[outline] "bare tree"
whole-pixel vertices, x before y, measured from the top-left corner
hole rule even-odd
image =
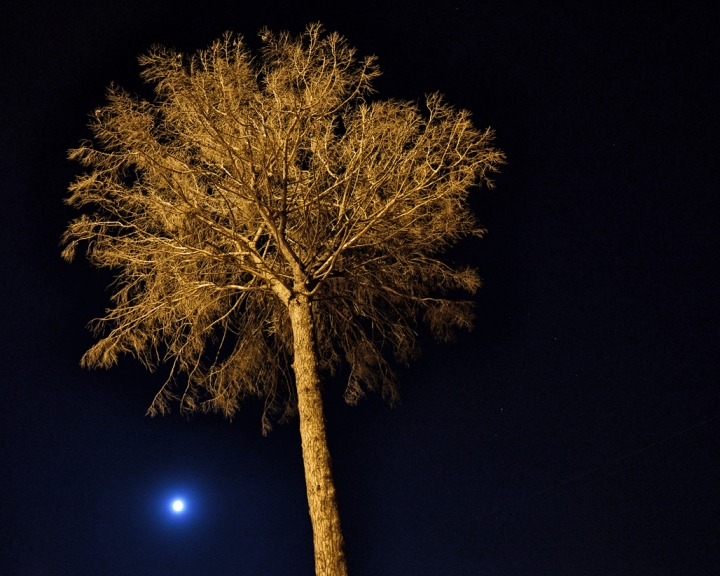
[[[229,34],[191,57],[157,46],[140,58],[143,79],[156,85],[153,103],[110,86],[107,105],[95,111],[91,124],[97,146],[85,141],[68,155],[90,169],[71,184],[68,205],[93,205],[96,211],[71,222],[63,237],[65,259],[72,260],[79,242],[87,241],[87,255],[92,264],[117,270],[111,308],[92,324],[96,335],[105,334],[80,361],[86,367],[111,367],[122,353],[132,354],[151,370],[167,361],[171,374],[152,402],[148,414],[165,413],[174,400],[184,412],[216,410],[231,418],[247,395],[264,398],[263,435],[271,429],[270,418],[282,412],[281,423],[299,412],[308,501],[314,536],[316,574],[326,576],[348,573],[325,429],[320,373],[332,376],[343,363],[350,367],[344,400],[354,405],[367,389],[378,390],[393,404],[399,396],[387,353],[406,363],[417,347],[413,323],[424,319],[439,339],[447,339],[453,327],[471,327],[473,303],[449,298],[458,288],[472,293],[481,285],[476,270],[444,264],[437,256],[464,236],[484,233],[466,206],[467,193],[504,162],[504,154],[492,147],[492,130],[477,131],[466,111],[452,109],[436,94],[428,96],[424,113],[414,102],[365,100],[379,71],[373,56],[359,61],[343,38],[314,24],[298,37],[261,30],[263,49],[254,59],[241,38]]]

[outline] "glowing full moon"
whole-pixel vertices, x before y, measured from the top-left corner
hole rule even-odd
[[[176,512],[180,512],[184,509],[184,504],[182,500],[175,500],[172,505],[173,510]]]

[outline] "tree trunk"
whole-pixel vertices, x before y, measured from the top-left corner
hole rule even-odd
[[[289,300],[288,304],[294,339],[294,370],[296,379],[302,448],[309,510],[313,531],[316,576],[347,576],[344,539],[342,534],[329,450],[327,444],[324,412],[317,366],[314,326],[309,302],[306,296],[298,295]]]

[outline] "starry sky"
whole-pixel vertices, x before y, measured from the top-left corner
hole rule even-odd
[[[145,411],[165,378],[128,358],[109,371],[81,370],[78,359],[94,340],[84,325],[107,307],[111,273],[93,269],[81,257],[70,265],[60,258],[59,238],[76,211],[61,203],[80,166],[66,160],[66,151],[88,136],[87,115],[103,102],[110,81],[145,96],[136,58],[156,42],[192,53],[232,29],[257,48],[260,27],[299,33],[314,20],[344,35],[360,55],[376,54],[382,71],[376,98],[418,99],[439,90],[452,105],[470,110],[478,127],[492,126],[508,159],[492,190],[473,190],[470,203],[489,235],[463,242],[447,257],[477,267],[486,285],[476,296],[477,327],[449,344],[436,344],[421,330],[422,357],[400,372],[402,403],[393,411],[375,395],[350,408],[342,402],[343,379],[324,381],[328,432],[351,576],[691,575],[720,573],[720,434],[717,157],[720,11],[707,2],[606,4],[415,0],[350,2],[109,0],[28,1],[5,10],[0,24],[1,76],[0,295],[0,574],[11,576],[312,575],[313,554],[297,419],[261,436],[261,402],[246,404],[231,424],[217,415],[145,417]],[[171,502],[184,497],[184,515],[172,515]]]

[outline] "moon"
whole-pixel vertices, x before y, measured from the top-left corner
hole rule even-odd
[[[184,503],[183,501],[178,499],[173,502],[172,505],[173,510],[177,513],[181,512],[184,508]]]

